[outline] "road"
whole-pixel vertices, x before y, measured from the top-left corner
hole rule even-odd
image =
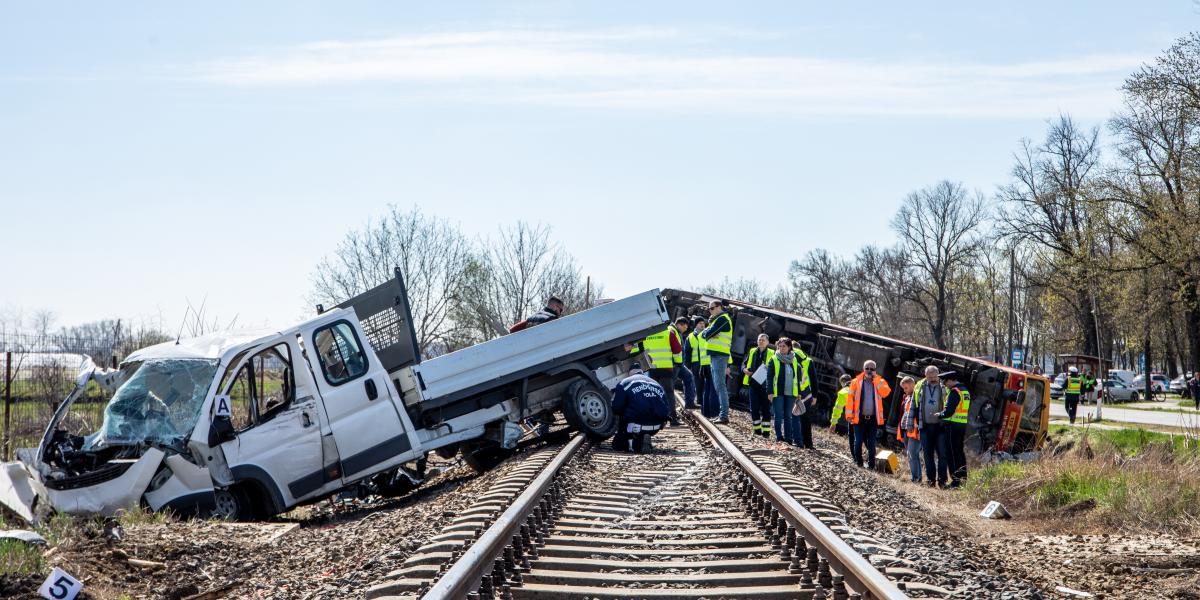
[[[1188,411],[1184,413],[1161,411],[1138,410],[1118,408],[1106,405],[1103,409],[1104,422],[1116,422],[1196,429],[1200,427],[1200,416],[1193,411]],[[1096,410],[1094,405],[1079,405],[1077,413],[1077,423],[1093,417]],[[1050,413],[1052,417],[1066,418],[1067,414],[1064,405],[1060,403],[1052,403]]]

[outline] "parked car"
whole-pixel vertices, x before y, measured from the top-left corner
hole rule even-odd
[[[1052,399],[1058,399],[1063,397],[1067,374],[1065,373],[1059,373],[1053,380],[1050,386],[1050,395]]]
[[[1187,381],[1188,382],[1192,378],[1192,373],[1186,373],[1188,374],[1182,375],[1171,381],[1170,386],[1170,391],[1178,394],[1185,398],[1190,398],[1190,393]]]
[[[1165,393],[1170,390],[1171,381],[1165,375],[1159,374],[1151,374],[1151,387],[1154,393]],[[1130,387],[1140,390],[1145,390],[1145,374],[1135,377]]]
[[[1129,387],[1121,381],[1114,379],[1109,379],[1104,382],[1105,396],[1105,401],[1110,403],[1119,402],[1138,402],[1140,398],[1139,390]]]

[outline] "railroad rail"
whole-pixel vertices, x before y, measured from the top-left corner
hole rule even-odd
[[[760,449],[745,451],[720,427],[689,413],[689,428],[666,429],[653,439],[659,451],[644,455],[621,454],[599,448],[580,435],[547,460],[546,450],[533,466],[500,481],[500,492],[486,494],[428,547],[435,552],[415,556],[389,580],[368,591],[368,598],[422,598],[426,600],[473,598],[817,598],[869,598],[897,600],[909,597],[888,575],[907,580],[919,575],[899,558],[884,556],[884,573],[842,536],[854,539],[860,549],[872,542],[853,535],[835,506],[815,496]],[[931,587],[909,582],[908,592],[931,591]]]

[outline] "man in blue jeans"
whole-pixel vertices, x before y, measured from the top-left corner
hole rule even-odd
[[[915,385],[911,410],[919,428],[919,436],[923,452],[927,485],[932,486],[946,486],[949,479],[949,429],[942,424],[949,390],[941,383],[938,367],[931,365],[925,368],[925,377]]]
[[[715,422],[721,424],[727,424],[729,420],[729,396],[727,379],[729,372],[730,348],[732,344],[733,330],[732,318],[724,309],[723,301],[713,300],[708,304],[711,317],[709,326],[701,333],[701,337],[706,341],[713,384],[715,388],[719,405],[719,414]]]

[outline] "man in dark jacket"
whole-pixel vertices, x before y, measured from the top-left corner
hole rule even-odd
[[[650,437],[661,429],[664,422],[669,419],[670,411],[668,396],[663,386],[642,372],[641,365],[635,363],[630,370],[630,375],[621,381],[613,390],[612,408],[618,419],[618,427],[613,439],[613,450],[642,453],[651,451]]]
[[[513,325],[509,329],[509,333],[513,333],[559,318],[566,306],[561,299],[551,296],[547,301],[544,308],[523,320]]]

